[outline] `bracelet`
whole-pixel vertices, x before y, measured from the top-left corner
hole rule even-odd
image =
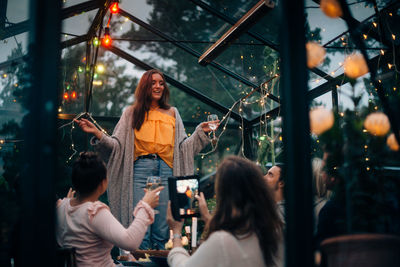
[[[172,240],[177,239],[182,239],[182,235],[180,234],[174,233],[176,234],[173,234]]]

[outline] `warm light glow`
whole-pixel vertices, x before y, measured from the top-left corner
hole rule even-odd
[[[348,56],[347,56],[344,62],[344,71],[347,76],[351,78],[355,79],[368,73],[368,67],[363,55],[359,54],[352,54]]]
[[[384,55],[384,50],[381,49],[380,51],[381,55]]]
[[[102,64],[97,64],[96,67],[96,71],[101,74],[104,73],[105,69],[105,66]]]
[[[341,17],[343,14],[341,7],[338,1],[336,0],[321,0],[320,3],[320,7],[323,12],[329,17],[334,18]]]
[[[307,58],[307,65],[309,68],[313,68],[321,64],[324,60],[326,53],[325,48],[324,48],[319,44],[315,42],[309,42],[306,44]]]
[[[115,14],[119,12],[119,7],[118,2],[115,2],[111,4],[110,8],[110,12],[113,14]]]
[[[77,95],[78,94],[74,91],[72,91],[71,96],[72,99],[76,99]]]
[[[93,45],[97,47],[100,43],[98,38],[96,37],[94,37],[93,41]]]
[[[367,39],[367,35],[365,34],[363,34],[363,38],[366,39]]]
[[[310,122],[310,129],[313,134],[319,135],[328,130],[333,126],[334,122],[334,116],[332,111],[324,108],[325,107],[319,107],[314,109],[309,112]]]
[[[388,68],[390,69],[394,66],[392,64],[388,63]]]
[[[377,23],[375,22],[373,22],[373,26],[376,28],[377,27]]]
[[[378,136],[383,136],[387,134],[387,133],[390,129],[390,123],[388,118],[385,113],[379,112],[373,112],[367,116],[364,122],[364,126],[367,131],[372,134]]]
[[[93,85],[98,86],[104,85],[102,84],[104,83],[100,80],[94,80],[93,83]]]
[[[392,39],[395,40],[396,38],[396,37],[393,33],[392,35]]]
[[[104,47],[108,47],[112,44],[112,40],[110,36],[109,29],[110,28],[106,27],[105,30],[104,36],[102,40],[102,44]]]
[[[395,151],[399,151],[400,147],[393,133],[391,133],[388,137],[386,142],[388,147],[392,150]]]
[[[69,99],[69,95],[66,91],[63,96],[64,99],[67,100]]]

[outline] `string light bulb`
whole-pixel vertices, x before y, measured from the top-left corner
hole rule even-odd
[[[105,30],[104,36],[102,40],[102,44],[104,47],[108,47],[111,46],[112,42],[112,40],[110,36],[110,32],[109,27],[106,27]]]
[[[111,5],[110,8],[110,12],[113,14],[115,14],[119,12],[119,7],[118,0],[113,0]]]

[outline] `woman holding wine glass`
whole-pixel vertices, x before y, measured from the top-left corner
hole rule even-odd
[[[159,214],[155,217],[155,221],[148,231],[140,247],[142,249],[164,249],[164,245],[169,239],[168,225],[166,223],[166,212],[168,197],[168,191],[167,180],[169,176],[177,176],[192,175],[194,171],[194,156],[200,152],[210,141],[206,133],[211,131],[210,124],[219,122],[204,122],[197,126],[193,134],[187,138],[182,120],[177,109],[168,105],[169,95],[169,90],[163,74],[158,70],[152,69],[143,74],[135,91],[135,102],[125,110],[115,128],[112,136],[105,135],[93,124],[84,118],[75,121],[83,131],[94,135],[91,144],[107,163],[108,175],[110,182],[108,190],[108,197],[111,209],[114,215],[126,226],[133,220],[131,215],[134,207],[144,195],[144,190],[149,176],[161,176],[161,184],[166,188],[160,192],[160,204],[157,208]]]

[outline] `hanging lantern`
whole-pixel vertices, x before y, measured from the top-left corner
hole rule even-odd
[[[373,135],[380,136],[386,135],[390,128],[390,123],[388,118],[385,113],[379,112],[373,112],[367,116],[364,122],[364,128]]]
[[[387,139],[387,145],[391,150],[395,151],[399,151],[400,147],[399,144],[398,144],[396,139],[394,133],[393,133],[389,135]]]
[[[320,7],[324,14],[328,16],[328,17],[335,18],[341,17],[343,14],[340,4],[337,0],[321,0],[320,3]]]
[[[313,68],[321,64],[324,60],[326,53],[325,49],[319,44],[316,42],[309,42],[306,44],[307,60],[307,65],[309,68]]]
[[[344,73],[350,78],[355,79],[368,73],[368,67],[363,55],[362,55],[358,53],[356,54],[352,54],[346,57],[346,58],[343,65],[344,67]]]
[[[313,134],[319,135],[328,130],[333,126],[334,122],[334,116],[332,111],[328,110],[323,107],[319,107],[310,111],[309,115],[310,119],[310,129]]]

